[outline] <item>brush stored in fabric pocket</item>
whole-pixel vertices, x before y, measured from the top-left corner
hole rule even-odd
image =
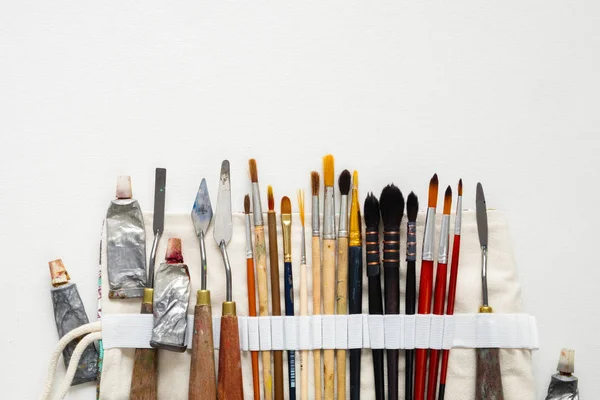
[[[186,350],[187,313],[190,293],[190,279],[188,267],[183,261],[181,250],[181,240],[177,238],[170,238],[168,244],[167,254],[165,262],[161,263],[156,273],[154,288],[153,307],[154,323],[150,345],[155,348],[160,348],[178,352],[182,352]]]
[[[72,330],[88,323],[89,321],[76,285],[69,282],[70,278],[64,267],[62,260],[59,259],[49,262],[53,288],[51,290],[51,295],[57,329],[60,339]],[[84,350],[77,367],[72,383],[74,385],[96,380],[98,373],[98,353],[94,345],[92,344]],[[66,346],[63,352],[65,367],[68,367],[69,362],[79,340],[74,340]]]
[[[139,203],[132,197],[130,176],[123,176],[118,178],[116,199],[112,200],[109,206],[106,217],[107,227],[107,267],[109,286],[109,298],[135,298],[142,297],[146,283],[146,250],[145,243],[146,239],[143,218]]]

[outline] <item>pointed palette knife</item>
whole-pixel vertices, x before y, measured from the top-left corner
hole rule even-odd
[[[223,304],[221,322],[218,381],[218,398],[223,400],[234,399],[243,399],[243,388],[238,321],[236,314],[236,304],[232,300],[232,282],[230,261],[227,252],[227,245],[231,239],[233,227],[231,205],[230,170],[229,160],[224,160],[221,167],[215,222],[213,233],[214,238],[221,251],[226,274],[226,300]]]
[[[207,288],[207,261],[205,243],[205,236],[212,219],[213,213],[208,191],[206,180],[202,178],[191,213],[191,217],[199,243],[201,262],[201,289],[197,291],[197,301],[194,314],[194,324],[189,387],[189,400],[216,399],[216,377],[215,372],[212,315],[210,292]]]
[[[154,271],[157,247],[164,228],[165,199],[166,185],[166,169],[162,168],[156,168],[155,177],[155,190],[153,224],[154,239],[150,257],[147,285],[144,290],[143,301],[141,307],[141,314],[153,314]],[[130,396],[130,400],[157,400],[157,350],[153,348],[145,348],[143,349],[136,349],[135,354],[131,385]]]

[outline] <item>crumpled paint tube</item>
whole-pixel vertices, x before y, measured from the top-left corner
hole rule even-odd
[[[177,238],[170,238],[168,244],[167,253],[165,262],[161,263],[155,275],[153,306],[154,325],[150,345],[155,348],[159,348],[179,352],[186,351],[187,314],[190,292],[190,279],[188,267],[183,261],[181,250],[181,240]]]
[[[54,315],[58,333],[60,338],[72,330],[89,322],[87,315],[76,285],[69,282],[69,276],[63,265],[62,261],[60,259],[49,262],[50,272],[52,279],[52,285],[51,294],[54,311]],[[98,373],[98,352],[93,344],[85,348],[78,365],[72,383],[74,385],[96,380]],[[63,352],[63,356],[66,369],[79,340],[74,340],[66,346]]]
[[[111,202],[107,212],[107,263],[109,290],[108,297],[112,299],[119,298],[135,298],[142,297],[146,282],[146,239],[142,213],[139,203],[132,198],[130,177],[124,176],[118,178],[117,189],[117,198]]]
[[[574,371],[574,350],[562,349],[561,352],[557,369],[558,373],[554,374],[551,379],[546,400],[579,400],[578,387],[578,378],[572,375]]]

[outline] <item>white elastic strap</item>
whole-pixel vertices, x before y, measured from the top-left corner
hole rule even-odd
[[[347,323],[348,315],[335,315],[335,349],[347,349],[348,343],[348,325]]]
[[[429,347],[432,349],[440,350],[442,349],[444,329],[444,315],[431,315],[430,343]]]
[[[285,348],[284,318],[283,316],[272,316],[271,319],[271,346],[272,350],[284,350]]]
[[[61,338],[57,344],[49,362],[47,379],[46,380],[44,390],[41,397],[42,400],[47,400],[51,394],[58,361],[64,349],[71,341],[91,332],[96,332],[101,330],[102,326],[100,321],[86,324],[74,329]]]
[[[363,319],[361,314],[348,315],[348,323],[347,327],[348,335],[348,340],[347,347],[350,349],[359,349],[363,347]]]
[[[99,340],[103,337],[101,332],[94,332],[85,336],[81,340],[77,345],[72,355],[67,372],[59,391],[58,399],[62,400],[66,396],[78,367],[79,361],[85,349],[95,341]]]

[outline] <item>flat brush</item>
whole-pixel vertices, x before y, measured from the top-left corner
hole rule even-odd
[[[294,316],[294,298],[293,279],[292,260],[291,245],[292,241],[291,236],[292,221],[291,208],[291,201],[287,196],[283,196],[281,203],[281,219],[283,239],[284,261],[284,275],[285,309],[286,316]],[[295,358],[295,351],[288,349],[288,372],[289,394],[289,400],[296,400],[296,381]]]
[[[376,197],[371,192],[366,198],[364,204],[364,215],[366,228],[365,233],[366,237],[365,239],[368,285],[369,315],[383,315],[383,306],[380,273],[381,273],[380,256],[379,230],[380,220],[380,212],[379,203]],[[376,400],[385,400],[384,387],[384,349],[372,349],[375,396]]]
[[[435,217],[438,193],[438,178],[436,173],[430,180],[429,188],[428,205],[425,224],[419,292],[418,314],[429,314],[431,310],[432,291],[433,281],[434,257]],[[424,400],[425,392],[425,385],[427,370],[427,365],[428,349],[416,349],[415,374],[415,382],[414,386],[415,392],[414,400]]]
[[[445,302],[448,258],[449,248],[449,236],[450,218],[452,198],[452,191],[449,185],[445,191],[444,200],[444,205],[440,231],[440,240],[438,250],[438,259],[434,297],[433,314],[438,315],[443,315]],[[428,400],[435,400],[439,365],[439,357],[440,351],[433,348],[430,352],[429,371],[427,395]]]
[[[256,271],[258,287],[259,313],[260,316],[269,316],[268,297],[267,264],[263,214],[258,179],[258,173],[255,159],[249,159],[249,165],[250,175],[252,183],[252,201],[254,224],[254,230],[256,265]],[[264,392],[264,396],[265,400],[271,400],[273,395],[273,385],[271,373],[271,362],[270,351],[261,351],[262,361]],[[275,288],[279,289],[279,275],[277,271],[276,287],[272,286],[273,294],[273,305],[273,315],[280,315],[279,293],[275,296]],[[280,382],[276,380],[276,389],[278,382],[281,395],[278,399],[283,399],[283,378],[281,374]],[[275,216],[273,211],[273,227],[276,236],[276,229]],[[269,236],[271,233],[271,214],[269,214]],[[273,276],[273,264],[271,264],[271,273]],[[281,352],[279,352],[279,360],[281,360]],[[273,202],[269,199],[269,206]],[[275,314],[277,310],[279,313]]]
[[[400,226],[404,210],[404,199],[400,190],[395,185],[391,184],[384,188],[380,197],[381,214],[384,226],[383,254],[384,278],[385,314],[399,314],[400,310],[399,303],[400,259]],[[399,351],[396,349],[389,349],[386,351],[387,359],[388,383],[388,399],[398,399],[398,361]]]
[[[335,226],[334,173],[334,157],[331,155],[327,155],[323,158],[324,180],[324,207],[323,230],[323,303],[325,315],[334,315],[335,311],[335,283],[336,247]],[[334,400],[334,383],[335,353],[333,349],[326,349],[323,351],[324,359],[324,399],[329,400]]]
[[[449,282],[447,306],[446,315],[453,315],[454,311],[458,271],[460,247],[462,210],[462,178],[458,184],[458,193],[455,220],[455,224],[453,244],[451,263],[450,281]],[[444,398],[449,356],[449,350],[443,350],[442,355],[442,362],[438,400],[443,400]]]
[[[412,191],[407,198],[407,251],[406,255],[407,265],[406,292],[405,304],[407,315],[414,315],[416,311],[416,251],[417,241],[416,222],[418,211],[418,198]],[[415,349],[409,349],[405,351],[405,399],[413,399],[414,393],[414,365]]]
[[[313,311],[313,315],[317,315],[321,314],[321,263],[320,222],[319,202],[320,179],[318,172],[312,171],[311,176],[312,203],[311,212],[312,217],[311,221],[312,239],[311,243],[312,265]],[[322,400],[321,369],[321,350],[316,348],[313,352],[314,378],[314,400]]]
[[[256,298],[255,279],[253,255],[252,232],[250,213],[250,196],[245,194],[244,201],[245,222],[246,234],[246,250],[247,272],[248,303],[249,307],[249,316],[254,317],[257,315],[256,306]],[[253,380],[253,393],[255,399],[260,399],[260,385],[258,351],[252,351],[251,354],[252,374]]]
[[[351,180],[351,173],[347,170],[343,170],[339,177],[338,183],[341,196],[340,199],[340,212],[338,230],[338,260],[337,271],[336,294],[336,314],[347,314],[348,278],[349,269],[348,258],[348,248],[349,244],[348,237],[348,195],[350,190]],[[337,400],[346,400],[346,351],[343,349],[337,349],[336,354],[337,384]]]
[[[349,250],[348,268],[349,288],[349,314],[362,314],[362,248],[361,225],[360,207],[358,197],[358,172],[354,170],[353,179],[352,198],[350,212],[350,218],[349,227],[350,231]],[[360,390],[361,384],[360,380],[361,370],[361,349],[350,349],[350,400],[356,400],[360,399]],[[345,364],[344,366],[344,378],[345,376]]]
[[[299,188],[298,193],[299,214],[302,228],[301,249],[300,283],[300,316],[308,316],[308,298],[307,275],[306,254],[305,231],[304,195],[304,191]],[[301,400],[308,400],[308,350],[301,350],[300,368],[301,382]]]

